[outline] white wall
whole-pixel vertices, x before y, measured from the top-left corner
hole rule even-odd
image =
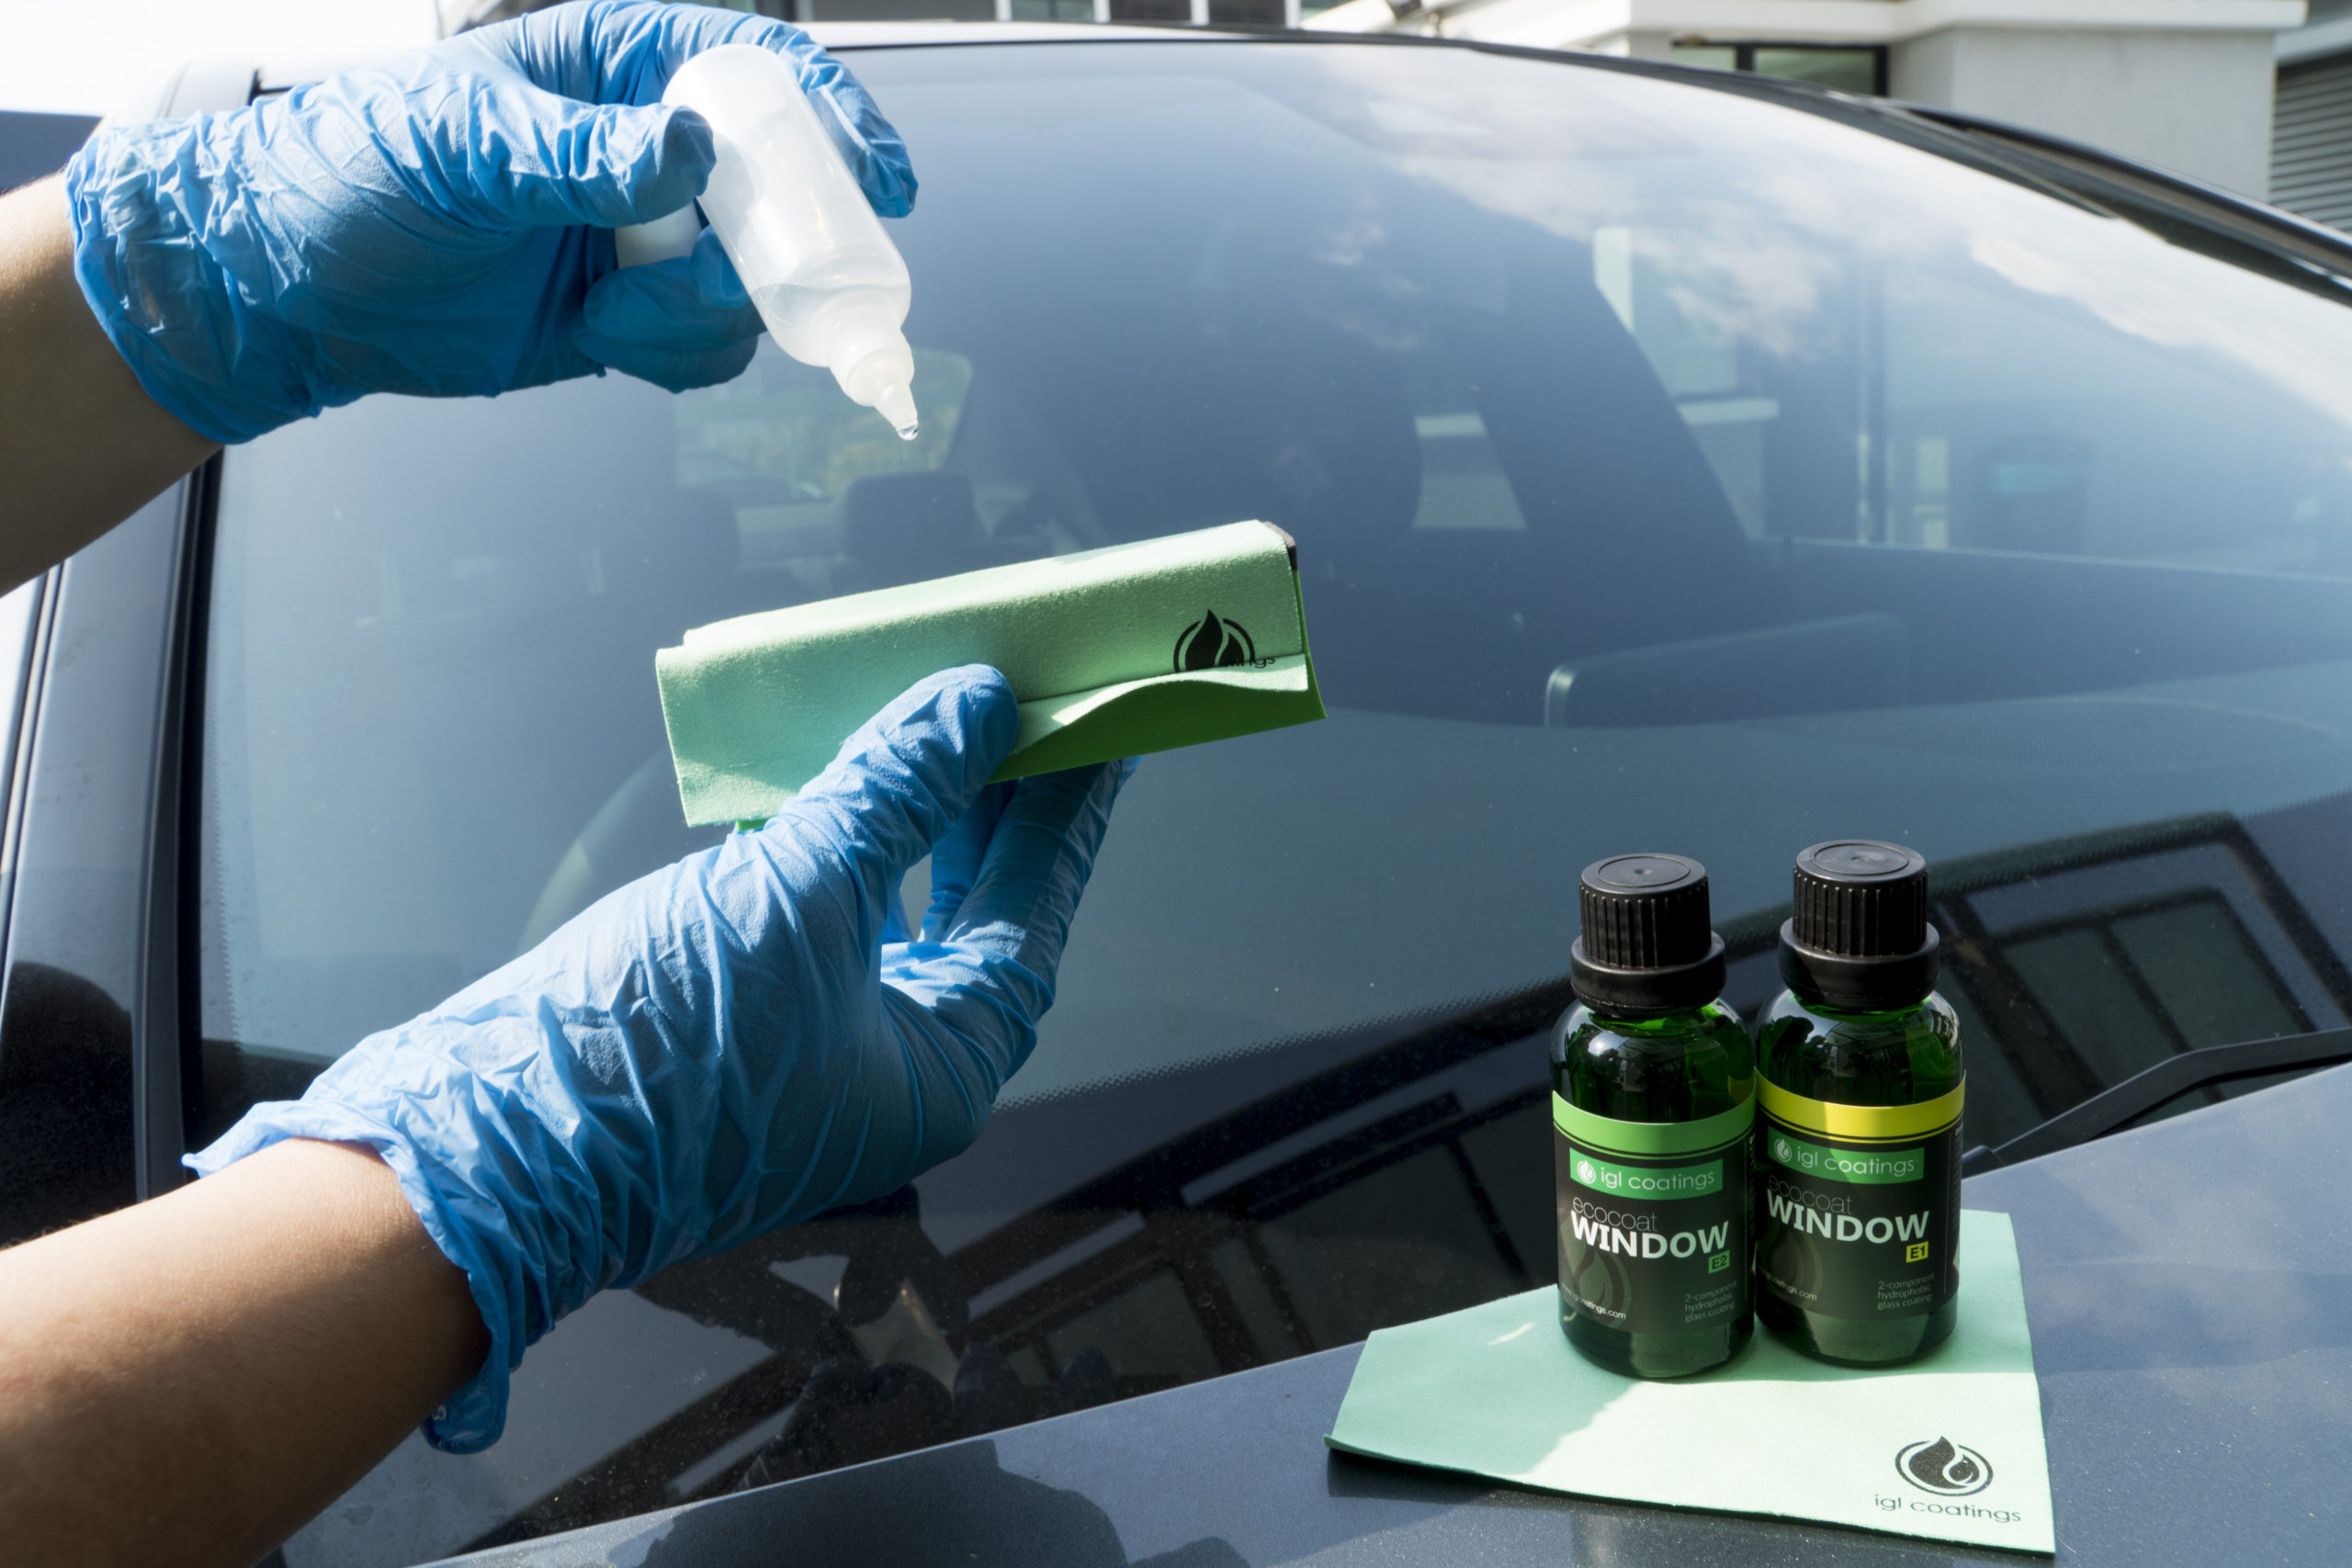
[[[1894,44],[1891,60],[1891,93],[1900,98],[2002,119],[2084,141],[2257,198],[2267,196],[2275,66],[2270,32],[2041,29],[1971,28],[1942,30]]]

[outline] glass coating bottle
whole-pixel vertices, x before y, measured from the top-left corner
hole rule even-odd
[[[1551,1041],[1561,1324],[1572,1347],[1595,1363],[1625,1375],[1674,1378],[1724,1364],[1752,1335],[1749,1159],[1755,1103],[1751,1045],[1739,1016],[1718,999],[1724,977],[1724,942],[1711,929],[1705,870],[1681,856],[1647,854],[1615,857],[1587,867],[1580,884],[1583,932],[1572,949],[1571,979],[1579,999],[1557,1022]]]
[[[818,118],[787,60],[758,45],[723,45],[693,56],[672,77],[662,100],[693,107],[711,124],[716,161],[700,204],[777,345],[797,360],[831,369],[842,390],[855,401],[876,409],[906,440],[918,434],[911,351],[901,330],[911,299],[907,267]]]
[[[1757,1120],[1756,1249],[1758,1312],[1770,1328],[1809,1354],[1843,1364],[1880,1365],[1909,1359],[1944,1341],[1956,1323],[1963,1067],[1957,1015],[1934,990],[1940,936],[1927,920],[1926,862],[1913,851],[1870,840],[1816,844],[1797,858],[1795,915],[1781,930],[1781,966],[1789,987],[1760,1016],[1757,1039],[1759,1113]]]

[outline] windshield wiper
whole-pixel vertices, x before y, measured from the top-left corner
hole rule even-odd
[[[1974,1175],[2086,1143],[2118,1130],[2179,1096],[2210,1086],[2267,1074],[2352,1061],[2352,1027],[2203,1048],[2173,1056],[2091,1098],[1996,1148],[1978,1145],[1962,1156],[1962,1175]]]

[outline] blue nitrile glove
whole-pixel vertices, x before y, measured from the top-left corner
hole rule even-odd
[[[590,1297],[843,1204],[882,1196],[973,1142],[1003,1083],[1028,1055],[1111,806],[1133,764],[1109,764],[988,786],[1016,735],[1016,699],[996,671],[968,665],[920,682],[848,740],[833,764],[768,823],[606,896],[533,950],[408,1023],[369,1037],[322,1073],[300,1101],[262,1103],[188,1164],[205,1175],[288,1136],[357,1142],[378,1147],[441,1251],[464,1269],[492,1339],[483,1368],[425,1427],[437,1447],[473,1452],[500,1435],[510,1371],[526,1346]],[[934,895],[921,941],[885,944],[882,930],[903,873],[933,851]]]
[[[616,274],[612,230],[673,212],[703,191],[714,160],[710,130],[696,113],[658,104],[673,71],[694,54],[724,42],[757,42],[790,58],[874,208],[887,217],[907,213],[916,187],[902,142],[854,77],[795,28],[707,6],[597,0],[544,10],[229,113],[120,127],[94,136],[67,166],[78,278],[98,320],[151,397],[193,430],[232,443],[378,390],[436,396],[489,395],[615,367],[674,389],[727,379],[748,365],[760,327],[739,282],[716,249],[697,271],[686,257]]]

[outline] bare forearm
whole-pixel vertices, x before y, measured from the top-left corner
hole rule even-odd
[[[488,1341],[462,1274],[439,1253],[402,1198],[390,1170],[368,1149],[300,1141],[279,1145],[175,1193],[0,1253],[0,1538],[9,1562],[246,1566],[358,1479],[474,1370]]]
[[[25,581],[96,538],[201,461],[215,447],[152,401],[107,339],[82,297],[72,272],[72,233],[61,175],[0,197],[0,590]]]

